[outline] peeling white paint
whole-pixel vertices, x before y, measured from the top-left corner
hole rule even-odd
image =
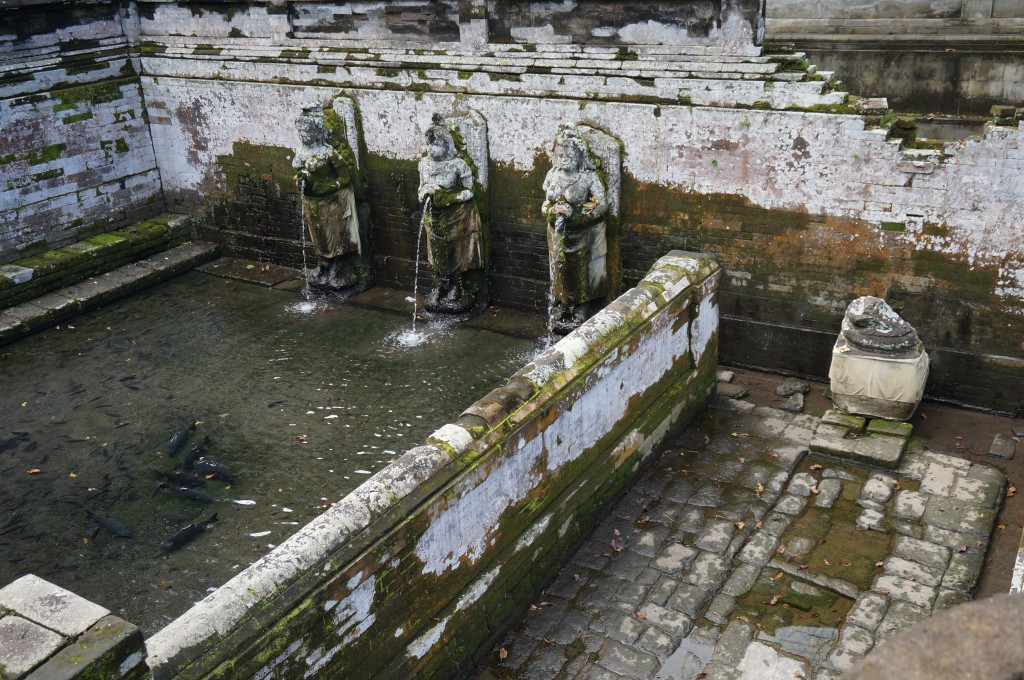
[[[478,600],[484,594],[500,573],[501,567],[499,566],[488,571],[471,584],[466,591],[460,598],[456,605],[456,611],[463,611],[467,609]]]
[[[718,308],[712,297],[708,296],[701,300],[698,310],[697,318],[692,322],[692,344],[695,363],[699,363],[711,340],[718,328],[719,324]]]
[[[446,617],[407,647],[407,655],[417,658],[422,658],[440,639],[447,625],[449,619]]]
[[[473,437],[468,431],[461,427],[450,423],[443,426],[433,433],[428,439],[431,439],[447,443],[454,449],[455,453],[460,453],[468,449],[473,443]]]

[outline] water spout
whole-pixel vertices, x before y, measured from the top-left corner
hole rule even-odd
[[[303,203],[305,184],[305,178],[299,179],[299,189],[300,227],[301,243],[303,280],[306,285],[304,293],[308,292],[309,287],[307,261],[306,258],[306,235],[305,212],[303,207]]]
[[[418,311],[418,273],[420,261],[420,250],[422,238],[432,205],[432,197],[428,195],[424,201],[417,241],[414,275],[414,280],[413,303],[414,307],[413,314],[413,332],[415,334]]]

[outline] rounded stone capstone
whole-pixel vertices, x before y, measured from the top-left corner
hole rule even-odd
[[[901,680],[982,680],[1024,680],[1024,645],[1020,645],[1020,632],[1024,627],[1024,593],[997,596],[960,605],[944,611],[904,631],[877,647],[842,676],[842,680],[881,680],[897,677]]]
[[[915,329],[903,319],[882,299],[871,296],[862,296],[850,303],[843,318],[841,329],[842,336],[850,345],[865,352],[888,355],[913,355],[919,353],[920,340]]]

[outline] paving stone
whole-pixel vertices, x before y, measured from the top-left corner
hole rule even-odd
[[[12,615],[0,617],[0,671],[4,677],[18,678],[40,664],[63,645],[62,636],[27,619]]]
[[[711,602],[704,614],[705,618],[718,625],[725,625],[728,621],[728,616],[736,606],[736,598],[730,595],[723,593],[719,593]]]
[[[886,508],[884,504],[875,501],[862,498],[858,498],[856,504],[863,508],[871,510],[884,515],[886,511]]]
[[[910,520],[918,520],[923,516],[929,496],[921,492],[909,490],[902,490],[896,493],[893,510],[893,514],[898,517]]]
[[[1013,433],[1014,437],[1020,438],[1024,438],[1024,426],[1013,426],[1011,429]]]
[[[645,601],[652,586],[640,583],[627,581],[622,584],[615,595],[615,600],[636,606]]]
[[[702,673],[696,676],[702,680],[740,680],[740,670],[727,663],[712,660],[704,669]]]
[[[822,424],[841,428],[844,432],[862,432],[868,420],[864,417],[848,414],[843,414],[833,410],[827,410],[823,415],[821,419]]]
[[[893,554],[924,564],[944,569],[949,562],[949,548],[926,541],[900,536],[893,545]]]
[[[959,530],[963,519],[963,509],[966,503],[953,498],[932,496],[927,502],[923,520],[928,525],[954,531]]]
[[[586,676],[588,680],[619,680],[627,677],[631,678],[634,676],[627,676],[621,675],[601,666],[591,666],[587,671]],[[580,677],[575,674],[571,677]]]
[[[794,516],[802,514],[807,504],[807,498],[791,495],[786,495],[774,506],[774,511]]]
[[[929,449],[925,449],[922,453],[922,459],[927,463],[948,467],[962,474],[966,474],[972,466],[972,462],[966,459]]]
[[[498,665],[504,668],[515,670],[520,669],[530,658],[536,650],[540,642],[527,636],[510,634],[501,644],[501,648],[505,649],[507,655],[505,659],[499,659]]]
[[[784,438],[799,444],[801,449],[801,457],[806,451],[814,435],[814,430],[800,427],[796,425],[792,425],[787,428],[783,434]]]
[[[883,523],[884,519],[884,515],[880,511],[865,508],[855,522],[858,527],[866,527],[870,529],[882,532],[887,531]]]
[[[670,609],[684,613],[691,619],[697,619],[704,606],[712,598],[713,591],[700,588],[691,584],[681,584],[665,603]]]
[[[657,555],[662,546],[668,539],[670,533],[668,529],[664,527],[658,527],[651,529],[646,529],[637,534],[632,537],[629,543],[629,549],[634,552],[649,557],[653,557]]]
[[[775,389],[775,394],[780,397],[788,397],[795,394],[806,394],[810,389],[810,383],[806,381],[790,377],[784,379]]]
[[[879,418],[875,418],[868,421],[866,428],[867,433],[886,435],[906,439],[910,437],[914,427],[909,423]]]
[[[769,517],[763,524],[762,531],[775,536],[781,536],[790,527],[793,522],[793,518],[789,516],[779,513],[773,513]]]
[[[894,480],[888,477],[879,475],[875,475],[866,481],[861,490],[861,498],[867,499],[880,503],[885,503],[891,498],[894,486]]]
[[[567,645],[575,642],[588,627],[592,618],[589,614],[574,608],[570,608],[565,614],[560,622],[549,630],[546,638],[559,645]]]
[[[821,668],[812,676],[811,680],[841,680],[841,672],[826,668]]]
[[[26,618],[68,637],[73,637],[82,633],[110,612],[106,609],[62,588],[34,575],[28,574],[0,589],[0,608],[5,608],[15,612]]]
[[[603,633],[612,639],[628,645],[636,641],[645,629],[643,622],[631,614],[615,611],[606,611],[595,616],[590,623],[590,629]]]
[[[874,646],[874,638],[871,632],[857,626],[848,625],[843,628],[840,634],[839,642],[827,659],[827,665],[836,670],[841,671],[847,670],[864,656]]]
[[[136,626],[116,616],[108,615],[89,628],[86,632],[65,646],[31,674],[32,680],[68,680],[72,678],[97,677],[102,675],[133,678],[148,677],[149,670],[144,661],[144,641],[142,633]]]
[[[748,543],[744,546],[739,555],[739,560],[745,563],[762,566],[768,563],[774,554],[779,542],[779,536],[774,535],[762,529],[754,534]]]
[[[704,527],[694,540],[694,545],[701,549],[720,554],[724,553],[729,546],[736,528],[733,522],[717,520],[708,520]]]
[[[774,448],[772,460],[778,465],[788,471],[792,471],[807,453],[807,445],[797,445],[778,446]]]
[[[817,485],[819,492],[815,499],[815,506],[827,509],[832,508],[835,502],[839,497],[843,488],[843,484],[841,480],[832,478],[834,479],[824,479]]]
[[[870,592],[859,595],[854,605],[849,612],[846,619],[847,625],[855,625],[869,631],[874,631],[882,621],[890,602],[888,598],[879,594]]]
[[[789,473],[785,470],[776,470],[768,479],[764,484],[764,488],[762,492],[762,497],[771,498],[778,498],[789,479]]]
[[[771,437],[781,435],[791,425],[790,421],[776,416],[784,415],[772,409],[764,409],[760,408],[755,410],[755,415],[762,416],[752,429],[755,434]]]
[[[734,569],[723,587],[723,592],[730,595],[738,597],[750,590],[756,581],[761,571],[760,567],[753,564],[742,564]]]
[[[714,553],[702,551],[694,560],[689,570],[681,580],[707,590],[718,591],[728,574],[732,561]]]
[[[920,453],[906,452],[901,460],[900,464],[894,471],[901,477],[915,480],[921,480],[927,470],[927,464]]]
[[[721,505],[721,488],[712,484],[707,484],[699,489],[697,492],[692,495],[688,502],[691,506],[708,507],[716,508]]]
[[[730,399],[741,399],[749,395],[750,391],[749,387],[736,383],[718,383],[716,387],[718,396]]]
[[[930,586],[937,586],[942,582],[944,571],[941,567],[924,565],[898,556],[890,556],[884,560],[885,573],[900,577]]]
[[[542,680],[546,678],[553,678],[559,671],[565,663],[566,659],[564,651],[560,646],[541,644],[534,649],[532,656],[521,666],[517,676],[526,680]],[[611,640],[606,644],[613,644]]]
[[[741,413],[748,413],[755,408],[755,404],[716,394],[712,399],[710,403],[711,407],[716,409]]]
[[[694,493],[694,486],[690,481],[683,479],[675,479],[665,489],[663,493],[663,499],[671,501],[674,503],[683,504],[687,503]]]
[[[853,456],[841,456],[850,459],[860,464],[888,469],[893,469],[897,467],[906,447],[906,440],[894,437],[878,435],[866,435],[855,440]]]
[[[1011,459],[1015,456],[1016,442],[1014,439],[1003,434],[996,434],[988,453],[991,456],[1003,459]]]
[[[1005,477],[1003,473],[990,465],[974,463],[965,474],[966,477],[983,481],[995,486],[1001,487],[1005,480]]]
[[[890,526],[896,533],[911,537],[920,538],[923,536],[923,527],[916,522],[899,519],[895,519],[890,517],[888,521]]]
[[[930,610],[904,601],[894,600],[876,631],[876,641],[881,642],[918,623],[928,619],[931,615]]]
[[[716,374],[716,379],[718,382],[731,383],[735,376],[735,372],[723,369],[719,369]]]
[[[676,636],[654,627],[648,627],[642,634],[638,640],[637,643],[641,648],[655,655],[662,661],[675,650],[679,644],[680,638]]]
[[[673,527],[672,537],[677,540],[683,535],[688,533],[692,534],[697,532],[702,528],[705,518],[705,509],[698,507],[687,506],[675,512],[669,519],[668,524]]]
[[[680,583],[677,579],[665,575],[661,575],[648,594],[647,598],[647,602],[652,602],[659,605],[665,605],[667,600],[676,590]]]
[[[984,558],[983,554],[979,552],[957,552],[952,555],[942,582],[942,588],[968,593],[974,588],[980,574]]]
[[[952,496],[959,500],[976,504],[989,508],[994,508],[998,502],[1002,488],[1002,480],[996,483],[968,476],[958,478],[952,491]]]
[[[968,507],[962,512],[960,525],[956,528],[959,532],[987,539],[991,532],[996,520],[997,514],[995,510],[988,508]]]
[[[734,620],[725,627],[715,647],[713,654],[713,659],[735,667],[741,660],[753,638],[754,628],[751,624],[738,620]]]
[[[811,495],[811,488],[817,486],[818,480],[814,475],[804,472],[793,475],[787,490],[787,493],[805,497]]]
[[[937,588],[918,583],[896,576],[886,574],[876,578],[872,587],[873,591],[886,594],[891,598],[905,601],[923,608],[931,609],[932,603],[937,593]]]
[[[627,580],[639,580],[645,577],[645,573],[650,565],[650,559],[645,556],[628,551],[613,554],[613,559],[607,569],[610,572],[617,578]],[[653,584],[657,576],[648,579],[648,584]]]
[[[800,413],[804,410],[805,400],[803,394],[794,394],[779,405],[779,409],[792,413]]]
[[[801,558],[808,556],[817,543],[811,539],[806,537],[796,536],[783,543],[787,559],[801,560]]]
[[[689,617],[681,612],[673,610],[653,604],[645,606],[644,610],[647,616],[645,620],[648,624],[655,626],[669,633],[682,637],[686,636],[693,627],[693,620]]]
[[[754,641],[747,648],[743,657],[738,666],[742,680],[792,680],[796,678],[807,678],[810,672],[808,662],[781,654],[775,648],[761,642]]]
[[[770,569],[782,571],[798,579],[806,580],[814,584],[837,592],[850,599],[855,599],[859,593],[858,588],[851,583],[819,573],[811,571],[801,571],[798,564],[777,559],[773,559],[769,564]]]
[[[933,611],[936,612],[967,602],[971,601],[971,596],[965,592],[943,588],[940,588],[933,607]]]
[[[660,552],[658,557],[653,561],[652,566],[670,575],[679,574],[689,566],[698,554],[698,550],[694,548],[675,543],[667,546]]]
[[[940,528],[930,525],[925,525],[924,531],[923,540],[948,547],[954,550],[972,550],[976,545],[977,539],[958,532]]]
[[[825,468],[822,472],[822,477],[826,479],[839,479],[844,481],[855,482],[859,481],[856,476],[846,471],[833,468]]]

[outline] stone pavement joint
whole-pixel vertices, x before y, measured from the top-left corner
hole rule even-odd
[[[988,466],[923,448],[901,425],[829,412],[821,419],[718,397],[651,466],[584,543],[518,627],[499,644],[506,657],[489,656],[489,669],[496,677],[537,678],[571,677],[759,680],[800,677],[812,680],[834,680],[880,642],[944,608],[968,600],[977,581],[1006,483],[1003,474]],[[850,463],[806,455],[823,436],[854,452],[864,441],[897,445],[902,455],[884,462],[890,469],[858,467]]]

